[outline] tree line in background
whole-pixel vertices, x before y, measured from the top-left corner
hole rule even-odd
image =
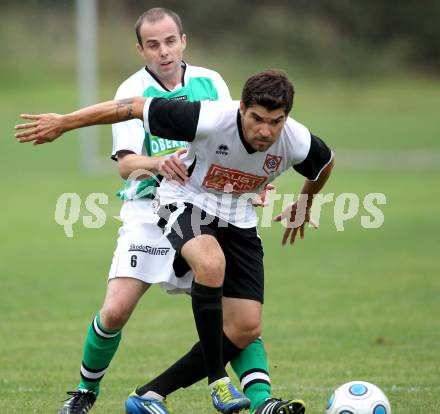
[[[170,0],[161,2],[176,10],[180,10],[186,24],[195,35],[213,41],[221,41],[220,33],[232,33],[237,40],[255,48],[275,48],[279,46],[287,52],[298,50],[308,57],[316,59],[312,51],[307,52],[308,48],[315,46],[318,53],[329,46],[334,52],[341,45],[353,48],[389,51],[395,50],[397,55],[411,65],[436,69],[440,69],[440,1],[436,0],[417,1],[413,0],[279,0],[194,0],[186,2],[179,0]],[[147,2],[143,0],[126,0],[125,9],[142,9]]]
[[[440,67],[440,0],[415,1],[411,0],[270,0],[165,0],[158,2],[142,0],[99,0],[100,16],[113,15],[124,18],[124,25],[133,23],[141,12],[151,7],[161,6],[173,9],[181,15],[187,32],[201,44],[209,48],[234,51],[238,54],[251,51],[269,56],[279,54],[311,64],[330,65],[357,68],[388,60],[415,69],[428,69],[435,73]],[[45,11],[74,13],[74,0],[23,0],[20,4],[21,11],[34,8]],[[2,0],[1,9],[6,10],[16,2],[12,0]]]

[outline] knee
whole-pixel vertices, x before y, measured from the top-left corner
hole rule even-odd
[[[232,342],[241,348],[244,348],[261,336],[261,325],[259,320],[248,320],[246,321],[237,321],[233,323],[229,323],[225,325],[224,329],[226,334]]]
[[[254,341],[259,337],[261,336],[261,325],[258,323],[253,324],[249,323],[251,324],[245,324],[243,327],[239,328],[238,333],[239,338],[241,343],[246,343],[246,346],[253,342]]]
[[[225,261],[224,256],[219,255],[218,257],[202,257],[194,267],[193,272],[194,270],[195,280],[199,283],[209,286],[220,286],[223,284],[225,271]]]
[[[100,321],[103,328],[112,331],[120,330],[125,324],[129,318],[130,315],[130,311],[122,305],[105,305],[100,312]]]

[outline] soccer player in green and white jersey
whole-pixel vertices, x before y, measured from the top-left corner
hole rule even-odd
[[[174,251],[156,224],[158,220],[152,206],[158,175],[184,183],[188,177],[188,171],[180,158],[188,144],[183,141],[171,141],[146,134],[141,120],[134,119],[113,125],[113,145],[112,158],[118,161],[121,176],[128,179],[119,194],[124,201],[120,216],[123,222],[109,275],[109,281],[103,306],[90,325],[85,342],[80,374],[81,378],[77,390],[69,393],[71,397],[61,409],[60,414],[84,414],[88,412],[98,396],[100,383],[119,345],[122,328],[128,320],[138,301],[152,284],[159,284],[168,291],[189,291],[192,283],[192,276],[186,263],[173,267]],[[158,97],[181,100],[231,100],[228,89],[220,74],[210,70],[185,64],[181,57],[186,46],[186,39],[179,16],[166,9],[157,8],[146,11],[138,20],[135,27],[138,41],[137,49],[147,65],[122,83],[114,97],[119,100],[133,96]],[[299,413],[304,409],[301,402],[270,400],[270,381],[266,356],[257,326],[248,323],[256,318],[249,314],[241,299],[224,297],[224,312],[223,357],[225,364],[232,359],[232,365],[251,404],[251,412],[267,404],[274,408],[266,413]],[[168,413],[164,399],[171,392],[181,387],[186,387],[206,376],[201,345],[197,344],[182,360],[191,366],[191,372],[186,371],[182,377],[172,367],[156,379],[137,390],[139,406],[135,413]],[[232,384],[221,382],[210,386],[217,387],[216,398],[220,395],[229,410],[237,410],[247,406],[249,401],[233,388]],[[146,171],[152,172],[154,176],[145,175]]]

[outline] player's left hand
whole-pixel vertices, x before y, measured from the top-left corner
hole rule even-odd
[[[173,180],[177,182],[183,186],[188,179],[188,173],[187,168],[183,160],[188,150],[187,148],[181,148],[169,156],[165,156],[158,158],[158,170],[159,174],[163,176],[168,180],[172,181]]]
[[[275,190],[276,188],[275,186],[270,184],[266,184],[266,185],[261,193],[253,199],[252,200],[252,205],[255,207],[261,206],[262,207],[269,205],[269,201],[268,192],[272,190]]]
[[[33,121],[28,123],[16,125],[14,130],[24,130],[24,132],[15,133],[15,136],[20,143],[31,142],[35,145],[45,144],[53,141],[63,134],[62,123],[61,121],[62,115],[54,113],[48,113],[46,114],[33,115],[29,114],[20,114],[21,118]]]
[[[290,205],[279,214],[272,219],[276,222],[280,222],[283,220],[287,220],[287,225],[283,235],[282,242],[283,247],[289,238],[290,236],[290,244],[294,244],[298,231],[300,232],[300,238],[303,239],[305,234],[305,224],[309,223],[313,228],[318,229],[319,225],[310,218],[310,209],[305,210],[305,207],[301,208],[300,207],[297,202]]]

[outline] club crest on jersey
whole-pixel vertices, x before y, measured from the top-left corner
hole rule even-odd
[[[260,188],[260,187],[268,177],[266,176],[258,176],[241,171],[224,167],[218,165],[212,164],[209,169],[203,181],[202,185],[206,188],[210,188],[222,192],[243,193],[255,191]]]
[[[264,162],[263,169],[267,174],[274,173],[279,169],[281,163],[282,157],[283,156],[278,156],[269,154],[268,153]]]
[[[220,144],[217,149],[216,152],[216,154],[221,155],[228,155],[229,149],[229,147],[228,146],[224,144]]]

